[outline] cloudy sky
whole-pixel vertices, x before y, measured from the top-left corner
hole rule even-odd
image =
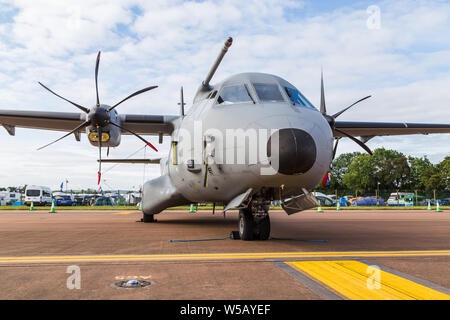
[[[189,106],[198,87],[227,37],[232,35],[234,43],[215,76],[214,81],[244,71],[276,74],[296,85],[315,105],[319,105],[321,65],[324,71],[328,113],[336,112],[369,93],[374,97],[343,114],[338,120],[361,121],[396,121],[449,123],[450,117],[450,2],[434,0],[351,1],[237,0],[213,1],[78,0],[74,1],[27,0],[0,1],[0,109],[77,112],[76,108],[45,91],[36,82],[41,81],[60,94],[71,100],[88,107],[95,104],[94,72],[96,53],[102,51],[99,80],[100,99],[103,103],[113,104],[134,91],[150,85],[159,85],[157,89],[130,100],[118,107],[119,113],[178,115],[179,86],[184,86]],[[17,128],[15,138],[0,127],[0,186],[32,184],[47,185],[57,190],[62,180],[69,180],[69,188],[95,188],[97,183],[97,150],[88,143],[84,134],[80,143],[71,137],[39,152],[37,148],[59,137],[61,133]],[[373,149],[383,146],[416,156],[428,156],[431,161],[438,162],[450,153],[450,135],[373,138],[368,144]],[[159,168],[155,166],[131,165],[112,166],[104,164],[103,188],[139,188],[143,181],[159,175]],[[138,138],[126,136],[119,147],[111,150],[110,157],[126,157],[139,150],[135,157],[159,157],[151,150],[144,150]],[[341,141],[339,153],[360,151],[359,147],[350,141]],[[166,141],[160,148],[160,154],[167,153],[168,145]],[[152,143],[157,144],[157,137],[147,137]]]

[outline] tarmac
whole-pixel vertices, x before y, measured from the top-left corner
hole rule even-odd
[[[271,211],[271,238],[267,241],[244,241],[228,238],[231,231],[237,230],[237,211],[228,212],[224,218],[221,212],[200,211],[196,213],[168,210],[158,215],[156,224],[138,222],[143,214],[138,211],[58,211],[54,214],[43,211],[0,211],[0,299],[202,299],[247,300],[266,299],[283,300],[338,299],[450,299],[450,212],[406,210],[375,210],[339,211],[327,210],[322,213],[311,210],[289,216],[281,211]],[[149,286],[122,288],[118,284],[133,279],[146,282]],[[183,242],[169,240],[197,240]]]

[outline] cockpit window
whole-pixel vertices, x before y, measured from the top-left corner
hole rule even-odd
[[[290,99],[294,104],[298,105],[312,109],[316,109],[315,108],[297,89],[285,87],[286,92],[288,95]]]
[[[264,84],[254,83],[253,85],[255,89],[260,100],[260,101],[265,102],[284,102],[284,100],[277,84]]]
[[[246,89],[245,85],[235,85],[233,86],[229,86],[222,88],[221,92],[217,99],[217,104],[221,105],[225,104],[248,103],[253,103],[252,99],[249,94],[248,90]]]

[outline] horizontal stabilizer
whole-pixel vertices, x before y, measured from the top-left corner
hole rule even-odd
[[[159,158],[157,159],[102,159],[102,163],[125,163],[144,164],[159,164],[161,159]]]

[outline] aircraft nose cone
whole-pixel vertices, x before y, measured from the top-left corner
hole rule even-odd
[[[267,155],[271,162],[272,166],[275,170],[277,169],[280,174],[291,175],[304,173],[311,169],[315,162],[317,152],[315,143],[311,135],[305,131],[294,128],[285,128],[287,129],[282,129],[272,135],[269,139],[267,145]],[[278,148],[274,135],[278,135],[279,144]],[[278,169],[276,166],[276,158],[278,155]],[[272,147],[272,139],[274,141]],[[272,153],[272,148],[274,149]]]

